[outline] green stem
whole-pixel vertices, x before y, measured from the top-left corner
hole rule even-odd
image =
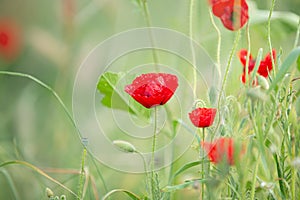
[[[158,119],[157,115],[158,111],[157,113],[157,106],[155,106],[154,109],[154,131],[152,144],[152,148],[151,165],[151,192],[152,198],[153,200],[156,195],[155,194],[155,190],[156,186],[153,184],[157,183],[153,180],[155,180],[154,174],[155,168],[155,151],[156,147],[157,133],[157,117]]]
[[[4,71],[0,71],[0,74],[4,75],[8,75],[12,76],[21,77],[27,78],[35,82],[50,92],[56,99],[62,107],[67,116],[71,122],[73,126],[76,130],[78,134],[78,135],[80,139],[80,131],[77,126],[71,114],[62,100],[56,92],[49,86],[38,79],[28,74],[21,73],[15,72]],[[107,190],[106,184],[101,173],[97,167],[97,171],[103,183],[105,190],[106,192]],[[92,160],[96,167],[96,165],[94,159],[92,159]],[[89,151],[89,153],[93,158],[93,156]]]
[[[197,99],[197,71],[195,55],[195,50],[193,46],[193,9],[195,2],[195,0],[190,0],[189,21],[189,30],[190,44],[192,56],[193,75],[194,82],[193,83],[193,90],[194,98]]]
[[[79,130],[76,125],[75,121],[74,121],[72,116],[68,110],[66,106],[63,102],[62,100],[54,90],[49,86],[44,83],[38,79],[28,74],[21,73],[15,72],[4,71],[0,71],[0,74],[13,76],[24,77],[29,79],[37,83],[41,86],[48,90],[58,101],[59,103],[63,108],[65,113],[66,113],[72,124],[78,132],[79,134]]]
[[[108,191],[108,189],[105,181],[103,176],[101,172],[98,168],[95,160],[92,154],[88,151],[88,152],[92,158],[93,159],[91,159],[93,163],[100,178],[102,182],[104,189],[105,193],[109,192]]]
[[[201,177],[203,181],[205,179],[204,160],[204,148],[202,151],[202,157],[201,155],[202,162],[202,166],[201,164],[202,168],[202,175]],[[204,200],[205,194],[204,181],[202,184],[202,190],[201,192],[202,200]],[[204,144],[205,138],[205,128],[203,128],[202,131],[202,141]]]
[[[85,160],[87,152],[86,148],[84,148],[83,151],[81,163],[81,168],[79,182],[78,190],[77,195],[78,195],[78,199],[83,199],[82,193],[84,184],[85,174],[85,168],[84,170],[85,164]]]
[[[213,26],[217,33],[218,37],[217,52],[217,57],[216,55],[217,63],[217,67],[219,78],[221,78],[221,63],[220,59],[221,49],[221,42],[222,36],[221,38],[221,33],[214,20],[213,15],[211,9],[209,13],[210,15],[210,19]]]
[[[240,29],[236,34],[233,46],[230,53],[229,59],[227,63],[227,65],[225,71],[224,77],[222,82],[221,89],[219,93],[217,106],[218,108],[219,113],[218,122],[216,128],[215,128],[213,136],[215,135],[218,128],[220,124],[221,120],[221,111],[220,113],[221,101],[222,95],[225,88],[226,83],[232,61],[234,53],[235,52],[239,42],[240,36]]]
[[[159,71],[158,66],[158,56],[156,51],[154,47],[155,43],[154,41],[154,37],[151,29],[149,29],[150,42],[153,47],[152,50],[152,55],[155,66],[155,70],[158,71]],[[150,15],[150,13],[148,7],[147,0],[142,0],[143,10],[146,22],[148,28],[151,28],[152,26]]]
[[[275,1],[277,0],[272,0],[272,2],[268,18],[268,23],[267,27],[268,29],[267,34],[268,32],[267,36],[268,34],[268,44],[271,58],[273,71],[274,71],[274,74],[276,74],[275,62],[274,59],[272,51],[271,35],[271,19],[273,11],[275,6]]]
[[[249,23],[247,23],[247,28],[246,26],[247,34],[247,41],[248,45],[247,52],[246,64],[245,73],[245,86],[249,86],[250,85],[251,87],[252,83],[252,80],[248,81],[250,80],[248,80],[249,66],[248,68],[249,64],[250,57],[251,51],[251,43],[250,32]],[[247,82],[249,81],[249,83]]]
[[[3,169],[4,170],[0,170],[0,173],[1,171],[7,180],[10,187],[15,200],[19,200],[20,198],[15,185],[11,177],[7,171]]]
[[[55,179],[51,177],[40,169],[29,163],[24,161],[14,160],[12,161],[8,161],[0,164],[0,168],[10,165],[16,165],[16,164],[25,166],[31,169],[39,174],[43,176],[49,180],[55,183],[69,192],[77,198],[79,197],[70,189]]]

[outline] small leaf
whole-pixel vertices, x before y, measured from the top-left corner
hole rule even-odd
[[[122,93],[123,93],[123,88],[118,88],[119,86],[117,85],[120,80],[124,75],[123,73],[104,72],[106,73],[102,74],[97,85],[97,88],[99,92],[103,95],[104,95],[101,101],[101,103],[105,106],[113,109],[117,109],[125,111],[135,115],[141,119],[144,120],[149,120],[151,113],[150,114],[150,109],[147,109],[131,98],[130,99],[128,103],[125,98]]]
[[[127,153],[132,153],[137,152],[136,148],[130,143],[126,141],[120,140],[116,140],[112,142],[114,143],[113,144],[120,150]]]
[[[299,56],[300,54],[300,47],[298,47],[296,48],[290,52],[290,53],[279,68],[280,69],[272,83],[269,89],[269,92],[274,89],[279,82],[283,80],[284,77],[289,69]]]
[[[258,54],[256,60],[255,67],[254,67],[252,75],[251,80],[255,80],[255,77],[261,62],[262,58],[263,49],[261,47],[258,52]]]

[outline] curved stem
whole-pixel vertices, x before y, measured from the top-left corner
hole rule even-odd
[[[78,134],[79,138],[81,138],[80,135],[80,131],[77,126],[71,114],[62,100],[59,96],[51,87],[44,83],[40,80],[28,74],[21,73],[15,72],[4,71],[0,71],[0,74],[5,75],[7,75],[21,77],[27,78],[35,82],[41,86],[49,91],[56,99],[63,108],[64,111],[68,117],[71,122],[73,126],[76,130]],[[106,192],[107,190],[106,184],[101,173],[97,167],[97,171],[101,179],[105,189]],[[94,159],[92,159],[92,160],[96,167],[96,165]],[[88,151],[88,152],[93,158],[93,155]]]
[[[80,133],[80,132],[76,125],[75,121],[74,121],[72,116],[68,110],[66,106],[63,102],[61,98],[59,96],[51,87],[44,83],[40,80],[28,74],[20,73],[16,72],[4,71],[0,71],[0,74],[8,75],[13,76],[24,77],[29,79],[35,82],[49,91],[57,100],[62,107],[63,107],[64,111],[67,115],[75,129]]]
[[[221,63],[220,59],[221,49],[221,42],[222,36],[221,38],[221,33],[214,20],[213,15],[211,9],[209,12],[210,15],[210,19],[213,26],[217,33],[218,37],[217,52],[216,58],[217,60],[217,67],[219,78],[221,78]]]
[[[189,17],[189,29],[190,45],[192,56],[193,75],[193,90],[194,98],[197,99],[197,70],[195,54],[195,50],[193,44],[193,9],[195,2],[195,0],[190,0]]]
[[[43,171],[42,170],[27,162],[18,160],[14,160],[12,161],[8,161],[0,164],[0,168],[10,165],[16,165],[16,164],[25,166],[29,168],[53,182],[58,185],[64,189],[69,192],[77,198],[79,198],[73,191],[55,179],[51,177]]]

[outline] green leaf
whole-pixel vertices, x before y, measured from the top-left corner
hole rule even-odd
[[[300,96],[299,96],[296,101],[296,112],[298,117],[300,117]]]
[[[195,166],[205,163],[210,162],[207,160],[203,160],[205,161],[200,160],[202,161],[197,161],[188,163],[184,165],[174,173],[171,179],[172,182],[173,180],[176,176],[189,169]]]
[[[293,50],[292,50],[288,56],[284,61],[280,67],[279,69],[280,69],[272,83],[268,91],[270,92],[270,91],[274,89],[279,82],[283,80],[284,77],[289,69],[299,56],[300,54],[300,47],[298,47]]]
[[[173,192],[177,190],[181,190],[186,188],[192,185],[196,182],[206,182],[206,180],[204,179],[197,179],[195,180],[191,180],[187,181],[182,184],[171,186],[167,186],[162,189],[163,192]]]
[[[103,95],[104,95],[101,101],[101,103],[105,106],[113,109],[117,109],[122,110],[128,112],[137,116],[143,120],[148,120],[150,117],[150,109],[148,109],[144,107],[133,99],[131,97],[128,103],[122,93],[123,88],[118,88],[119,86],[117,85],[120,80],[124,75],[124,73],[105,72],[100,78],[98,83],[97,86],[98,91]]]
[[[102,200],[105,200],[109,198],[107,197],[109,197],[113,194],[118,192],[122,192],[129,196],[132,200],[140,200],[142,199],[135,194],[127,190],[123,189],[114,189],[116,190],[112,190],[103,197]]]
[[[252,75],[251,80],[255,80],[255,77],[261,62],[262,58],[263,49],[261,48],[260,48],[257,55],[255,66],[253,70],[253,71]]]

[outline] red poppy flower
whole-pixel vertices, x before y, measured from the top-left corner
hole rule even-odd
[[[221,19],[221,21],[226,28],[232,31],[233,31],[237,30],[241,28],[245,25],[249,18],[248,13],[248,6],[246,2],[246,0],[209,0],[209,2],[212,7],[212,11],[215,16]]]
[[[208,154],[210,161],[216,164],[226,161],[229,165],[234,165],[234,142],[232,138],[220,138],[211,143],[209,142],[202,142],[201,145],[205,150]]]
[[[261,61],[259,67],[257,71],[258,74],[266,78],[267,78],[269,73],[272,69],[272,62],[271,58],[270,53],[268,53],[265,58]],[[238,55],[240,60],[243,65],[243,73],[241,77],[242,82],[245,83],[246,64],[247,54],[248,54],[247,50],[243,49],[241,49]],[[249,75],[253,70],[254,69],[256,60],[252,58],[252,56],[250,53],[249,59],[248,70]],[[276,51],[274,50],[272,50],[272,52],[274,60],[275,62],[276,55]]]
[[[2,56],[4,58],[8,60],[14,59],[16,57],[20,50],[21,44],[20,31],[19,26],[12,21],[6,20],[0,20],[0,53]]]
[[[171,74],[161,73],[150,73],[146,74],[143,74],[138,77],[129,85],[125,86],[125,91],[134,98],[134,99],[145,107],[148,108],[159,105],[164,105],[173,95],[178,86],[178,80],[176,76]]]
[[[214,121],[215,116],[217,111],[217,109],[211,108],[198,108],[189,113],[189,117],[191,121],[196,127],[201,128],[208,127],[212,125]]]

